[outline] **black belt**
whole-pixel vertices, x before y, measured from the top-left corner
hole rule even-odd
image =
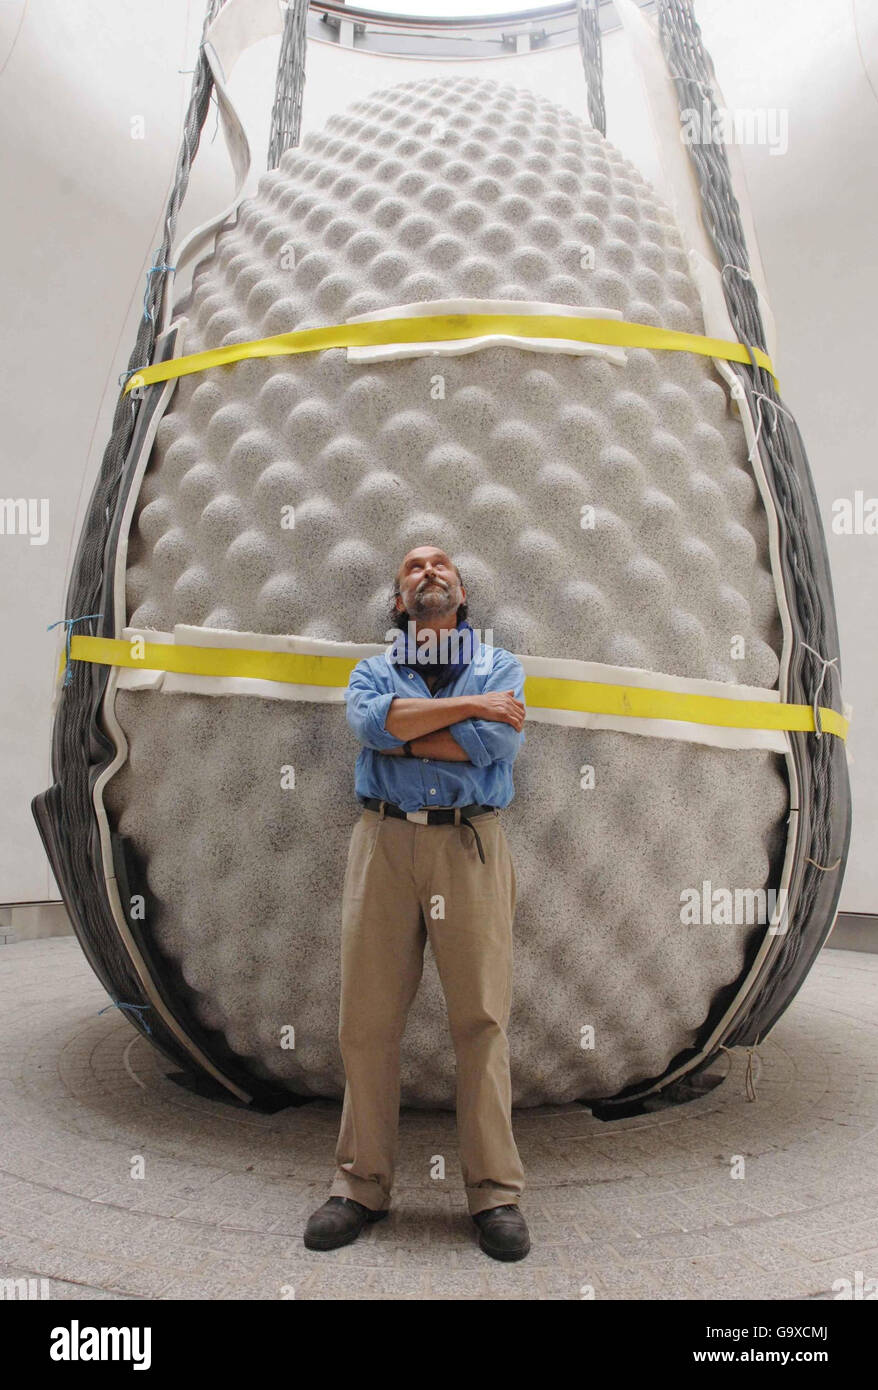
[[[360,798],[361,805],[366,808],[380,812],[382,805],[386,814],[398,818],[403,818],[422,824],[439,824],[456,823],[456,816],[459,811],[459,823],[467,825],[473,831],[482,863],[486,862],[481,840],[477,830],[467,815],[499,814],[499,808],[479,803],[473,803],[458,808],[424,809],[414,812],[406,812],[396,805],[387,801],[372,797]]]

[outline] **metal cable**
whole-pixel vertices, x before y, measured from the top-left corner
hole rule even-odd
[[[276,168],[286,150],[299,144],[305,75],[306,29],[309,0],[288,0],[279,56],[267,162],[267,169]]]
[[[589,115],[592,126],[606,136],[606,116],[603,83],[602,50],[599,16],[599,0],[577,0],[577,21],[579,42],[585,77]]]
[[[67,896],[76,933],[101,982],[113,998],[128,1002],[132,1024],[149,1034],[171,1055],[179,1056],[179,1045],[154,1016],[149,1028],[138,1011],[150,1006],[123,945],[107,897],[91,790],[95,765],[108,762],[113,747],[94,719],[107,677],[86,662],[73,662],[70,682],[60,691],[53,730],[52,770],[55,783],[51,800],[46,803],[66,870]],[[104,576],[104,552],[141,400],[119,393],[111,429],[74,558],[65,606],[67,620],[98,612]],[[162,242],[148,276],[142,316],[125,377],[152,360],[156,338],[156,325],[178,217],[213,92],[213,77],[203,51],[205,33],[226,0],[209,0],[199,47],[173,187],[167,205]],[[106,612],[86,623],[89,635],[114,636],[114,613]]]
[[[724,143],[715,139],[713,69],[689,0],[658,0],[659,37],[669,71],[675,84],[680,112],[692,111],[709,120],[710,138],[687,144],[701,193],[705,224],[718,255],[727,306],[736,335],[744,343],[766,350],[765,333]],[[800,480],[802,467],[807,471],[807,456],[795,420],[782,404],[771,375],[753,362],[751,367],[733,367],[757,416],[764,415],[759,445],[783,521],[781,528],[782,569],[791,581],[789,597],[801,634],[790,670],[791,682],[800,668],[803,687],[812,693],[822,680],[833,704],[840,699],[841,679],[837,661],[830,667],[825,660],[838,655],[827,651],[826,606],[818,579],[820,568],[815,550],[815,537]],[[803,763],[810,782],[811,814],[802,829],[808,842],[803,849],[806,864],[796,905],[796,923],[807,921],[821,886],[821,866],[828,863],[834,801],[838,790],[835,755],[829,738],[814,738]],[[757,1014],[766,1017],[798,957],[800,932],[791,926],[784,936],[769,979],[750,1016],[735,1032],[741,1034]],[[795,452],[800,460],[799,472],[794,463]]]

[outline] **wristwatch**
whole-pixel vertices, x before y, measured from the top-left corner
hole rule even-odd
[[[405,741],[403,745],[403,749],[405,754],[409,757],[415,757],[411,745],[411,741]]]

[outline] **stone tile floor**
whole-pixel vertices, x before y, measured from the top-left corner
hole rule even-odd
[[[327,1195],[340,1110],[337,1102],[320,1101],[273,1115],[256,1114],[188,1094],[166,1078],[164,1062],[115,1009],[99,1014],[108,1002],[73,938],[54,938],[0,947],[0,1275],[48,1278],[51,1297],[82,1299],[583,1299],[777,1299],[832,1299],[835,1280],[878,1279],[878,955],[825,949],[798,997],[755,1056],[756,1101],[746,1099],[744,1051],[727,1054],[728,1077],[696,1102],[606,1124],[575,1104],[515,1112],[514,1127],[528,1182],[522,1203],[534,1245],[528,1259],[507,1267],[479,1251],[460,1187],[453,1114],[403,1110],[393,1213],[341,1251],[308,1252],[300,1239],[305,1218]],[[444,1153],[447,1176],[441,1183],[429,1178],[429,1158]],[[130,1176],[137,1156],[144,1160],[145,1177]],[[734,1157],[743,1159],[743,1177],[731,1177]]]

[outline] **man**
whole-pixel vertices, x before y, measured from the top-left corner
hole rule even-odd
[[[394,643],[390,651],[357,662],[345,694],[348,722],[362,743],[354,784],[364,810],[352,833],[342,901],[342,982],[339,1033],[346,1083],[331,1196],[307,1221],[304,1240],[308,1249],[332,1249],[356,1239],[365,1224],[388,1215],[396,1152],[400,1095],[400,1045],[408,1011],[420,983],[425,942],[429,938],[445,996],[457,1065],[457,1129],[466,1198],[484,1252],[500,1260],[521,1260],[530,1250],[527,1226],[518,1206],[525,1176],[511,1129],[511,1089],[507,1029],[512,997],[512,930],[516,893],[515,873],[500,813],[514,795],[512,765],[525,738],[522,664],[506,650],[481,644],[466,620],[466,592],[457,568],[443,550],[424,544],[407,553],[395,578],[393,606]]]

